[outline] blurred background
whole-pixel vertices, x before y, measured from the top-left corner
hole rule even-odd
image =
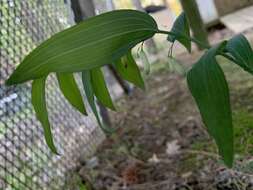
[[[177,190],[228,190],[246,190],[253,189],[253,97],[253,77],[225,59],[217,57],[224,71],[229,84],[233,113],[236,157],[234,169],[226,169],[218,155],[217,148],[203,126],[198,112],[185,82],[185,73],[198,59],[203,53],[202,49],[194,44],[192,54],[187,53],[186,49],[176,42],[173,47],[173,55],[176,60],[168,58],[168,53],[171,47],[166,35],[157,35],[152,39],[145,42],[145,47],[151,67],[150,75],[142,74],[146,82],[146,91],[141,91],[119,78],[114,69],[109,66],[104,68],[107,83],[117,108],[117,112],[112,112],[99,105],[101,118],[110,126],[117,128],[117,132],[109,136],[105,135],[98,126],[92,114],[87,117],[82,116],[69,105],[61,95],[55,77],[51,76],[47,83],[47,103],[55,141],[61,156],[52,155],[45,143],[42,128],[37,120],[30,102],[30,83],[9,87],[5,86],[4,82],[24,57],[39,44],[54,34],[93,16],[117,9],[135,9],[146,12],[156,20],[160,29],[170,30],[176,18],[183,10],[186,14],[191,28],[192,36],[206,44],[215,44],[222,40],[230,38],[239,33],[244,33],[250,42],[253,38],[253,0],[107,0],[0,0],[0,190],[49,190],[53,189],[84,190],[112,190],[129,189],[140,190],[144,189]],[[134,55],[142,71],[144,66],[136,53],[137,46]],[[80,83],[80,79],[77,74],[76,78]]]

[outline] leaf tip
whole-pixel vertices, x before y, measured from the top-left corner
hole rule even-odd
[[[25,79],[21,77],[23,77],[21,73],[16,69],[9,77],[5,82],[6,85],[9,86],[14,85],[25,81],[27,80],[23,80]]]
[[[231,145],[230,143],[229,147],[225,148],[226,147],[219,147],[218,145],[220,155],[222,156],[224,164],[229,168],[232,168],[233,166],[234,159],[234,155],[233,140],[231,140]]]
[[[146,87],[144,82],[141,84],[137,86],[144,91],[146,91]]]
[[[6,86],[10,86],[15,84],[14,79],[13,81],[12,75],[6,80],[5,84]]]
[[[84,109],[85,110],[80,110],[80,111],[83,115],[88,116],[88,114],[86,110]]]
[[[234,156],[233,152],[231,155],[226,155],[228,156],[223,155],[223,161],[225,165],[229,168],[232,168],[233,166],[234,157],[233,154]]]
[[[114,129],[110,127],[103,123],[101,123],[100,126],[102,130],[107,134],[105,135],[111,135],[116,132],[116,129]]]
[[[116,111],[117,111],[116,106],[115,108],[114,104],[112,104],[111,110]]]
[[[60,153],[58,152],[56,147],[54,146],[49,148],[51,149],[50,150],[55,154],[58,156],[60,156]]]
[[[88,114],[83,104],[82,107],[76,109],[80,112],[80,113],[86,116],[88,116]]]
[[[77,110],[82,114],[86,116],[88,116],[88,114],[83,101],[81,102],[79,107],[76,107]]]

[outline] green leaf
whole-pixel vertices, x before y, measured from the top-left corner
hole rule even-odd
[[[139,69],[132,55],[131,51],[129,51],[129,52],[115,63],[115,68],[121,77],[126,80],[132,83],[138,87],[142,89],[145,89],[145,85]]]
[[[26,57],[9,78],[6,84],[10,85],[20,83],[45,76],[52,72],[61,73],[71,73],[96,68],[114,62],[124,55],[137,44],[153,36],[158,31],[156,22],[154,20],[151,16],[143,12],[134,10],[118,10],[99,15],[88,19],[77,25],[63,31],[55,35],[40,45]]]
[[[70,102],[69,103],[79,111],[84,114],[87,115],[87,114],[83,100],[80,91],[73,75],[74,74],[69,74],[59,73],[58,72],[57,77],[59,84],[61,90],[66,99]]]
[[[139,51],[139,56],[143,64],[144,70],[144,72],[147,76],[150,72],[151,68],[150,67],[150,63],[146,54],[144,50],[142,48],[140,52]]]
[[[176,35],[168,35],[167,41],[174,42],[176,40],[180,42],[190,53],[191,51],[190,28],[187,19],[186,15],[183,11],[177,18],[175,21],[171,30],[171,32],[175,34]]]
[[[88,102],[96,118],[99,125],[104,131],[109,133],[113,132],[113,130],[107,127],[101,122],[99,114],[97,110],[96,104],[95,102],[94,93],[91,80],[91,75],[90,71],[83,71],[82,74],[82,80],[84,89],[87,99]]]
[[[100,68],[96,68],[91,70],[91,81],[93,90],[95,95],[100,102],[102,104],[106,107],[111,108],[109,109],[115,110],[115,108],[109,92],[104,78],[103,73]]]
[[[32,104],[34,108],[37,118],[41,123],[42,125],[43,126],[45,139],[48,146],[51,150],[53,153],[58,154],[56,148],[54,144],[49,122],[47,109],[46,106],[45,91],[45,87],[46,77],[44,78],[42,78],[34,80],[32,84]]]
[[[253,74],[253,52],[251,47],[247,39],[241,34],[239,34],[228,41],[226,48],[226,51],[230,53],[235,59],[237,64],[243,68],[243,69],[252,74]]]
[[[219,154],[223,157],[224,161],[227,166],[232,167],[234,151],[233,146],[233,131],[231,111],[230,104],[229,91],[227,83],[223,72],[217,62],[215,58],[216,54],[224,49],[226,42],[224,42],[207,51],[196,64],[192,68],[187,75],[187,80],[189,88],[197,104],[201,114],[203,121],[207,128],[210,135],[214,138],[219,149]]]

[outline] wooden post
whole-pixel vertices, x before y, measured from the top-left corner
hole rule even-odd
[[[191,28],[193,33],[194,38],[206,45],[209,45],[208,36],[207,32],[204,25],[203,21],[200,14],[196,0],[181,0],[181,4],[183,9],[186,14]],[[198,47],[199,49],[203,49],[199,46]]]

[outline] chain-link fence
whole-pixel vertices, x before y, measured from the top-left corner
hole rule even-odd
[[[87,154],[92,153],[104,137],[103,134],[97,126],[95,120],[91,117],[84,117],[76,111],[72,109],[62,96],[59,90],[56,80],[52,76],[47,82],[47,103],[55,141],[61,156],[56,156],[51,154],[44,141],[44,137],[42,128],[40,124],[36,119],[30,101],[30,84],[26,84],[13,87],[5,87],[4,82],[24,56],[41,42],[49,37],[53,34],[73,24],[73,16],[69,0],[0,0],[0,106],[0,189],[6,189],[10,190],[14,189],[23,190],[29,189],[33,190],[46,189],[63,189],[66,172],[77,165],[80,158],[83,159]]]

